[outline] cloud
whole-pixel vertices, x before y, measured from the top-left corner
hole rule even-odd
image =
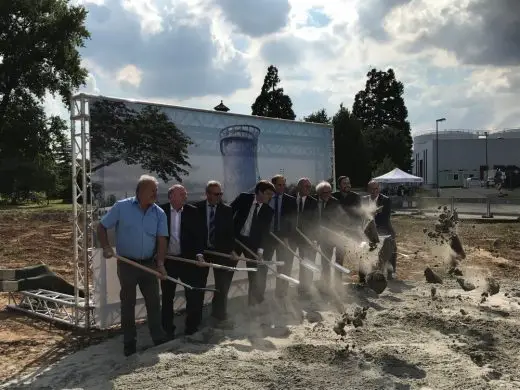
[[[396,8],[407,4],[412,0],[364,0],[359,3],[361,4],[358,13],[358,26],[361,36],[375,39],[377,41],[388,41],[390,38],[385,28],[385,20],[388,14],[389,14]]]
[[[88,25],[92,38],[82,53],[84,57],[106,70],[114,73],[114,79],[124,84],[125,89],[141,96],[149,96],[183,98],[213,94],[228,95],[241,88],[247,88],[250,83],[250,78],[243,55],[235,51],[225,59],[217,60],[222,53],[218,43],[212,37],[210,18],[193,15],[188,9],[180,7],[168,14],[158,15],[153,7],[144,7],[145,2],[136,2],[140,7],[124,6],[118,0],[109,0],[103,5],[88,4],[89,15]],[[132,82],[129,78],[129,69],[133,70]],[[126,77],[121,77],[121,71],[126,69]]]
[[[489,129],[520,126],[520,52],[517,26],[519,22],[518,2],[511,0],[326,0],[133,0],[88,0],[88,25],[92,38],[81,52],[90,77],[85,91],[211,110],[222,99],[232,112],[251,114],[251,104],[259,93],[269,64],[278,66],[282,89],[291,97],[297,118],[302,118],[323,107],[333,116],[341,103],[350,108],[356,93],[365,87],[366,74],[372,67],[383,69],[393,68],[398,79],[404,83],[406,104],[413,133],[434,129],[436,117],[447,117],[446,128]],[[60,112],[53,102],[47,106],[54,112]]]
[[[409,45],[409,49],[416,52],[423,50],[427,47],[434,47],[446,50],[453,53],[461,63],[471,65],[516,66],[520,66],[520,2],[516,0],[474,0],[463,2],[454,2],[427,13],[410,12],[404,15],[401,23],[413,27],[417,35]],[[424,26],[432,26],[426,30]]]
[[[226,20],[233,24],[240,33],[256,38],[275,33],[284,29],[288,22],[289,13],[291,8],[288,0],[214,0],[216,5],[218,5],[222,11]]]
[[[325,27],[331,23],[332,19],[324,12],[322,8],[312,8],[308,11],[308,15],[306,25],[308,26],[322,28],[320,27]]]
[[[299,63],[304,56],[303,50],[305,47],[305,41],[293,36],[284,36],[286,37],[275,38],[264,43],[260,50],[260,54],[265,61],[269,63],[275,64],[278,66],[292,66]]]

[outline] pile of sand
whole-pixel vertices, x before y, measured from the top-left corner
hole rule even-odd
[[[129,358],[123,357],[121,337],[117,337],[69,356],[45,372],[26,381],[26,388],[141,389],[287,389],[448,389],[520,389],[520,300],[509,287],[481,303],[481,288],[466,292],[460,289],[455,280],[448,279],[431,294],[431,284],[390,281],[384,293],[380,295],[353,285],[345,285],[343,292],[334,299],[316,295],[311,301],[300,301],[294,295],[289,304],[283,305],[271,298],[265,303],[258,314],[249,313],[243,300],[232,301],[232,308],[237,326],[234,330],[218,330],[206,328],[189,338],[182,337],[162,346],[150,348]],[[145,326],[139,329],[139,341],[151,344]],[[344,335],[338,335],[334,329],[341,318],[350,320],[343,323]]]

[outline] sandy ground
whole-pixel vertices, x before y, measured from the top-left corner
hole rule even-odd
[[[130,358],[123,358],[120,336],[111,337],[114,332],[83,334],[55,327],[42,321],[6,311],[0,312],[0,381],[28,375],[27,384],[11,384],[10,388],[152,388],[207,389],[219,387],[226,389],[346,389],[520,389],[520,287],[517,281],[520,274],[520,224],[484,224],[464,222],[457,228],[468,257],[462,264],[464,275],[478,287],[470,292],[463,291],[455,280],[445,275],[444,248],[428,242],[423,231],[432,227],[434,220],[396,216],[394,223],[399,245],[398,276],[380,296],[352,284],[349,277],[332,297],[316,292],[311,300],[301,301],[294,295],[285,303],[269,300],[258,313],[249,313],[240,298],[233,302],[237,327],[233,330],[213,330],[208,327],[189,339],[183,337],[164,345],[145,350]],[[8,268],[43,261],[65,277],[71,277],[71,224],[67,214],[17,214],[2,214],[0,225],[0,265]],[[351,313],[358,307],[369,307],[362,327],[345,326],[346,336],[342,339],[332,328],[343,311]],[[436,295],[432,298],[431,285],[424,282],[423,271],[427,265],[444,277],[444,284],[436,286]],[[481,302],[487,274],[500,279],[501,292]],[[147,329],[144,325],[140,330],[141,346],[151,345]],[[7,301],[3,293],[0,299],[2,307]]]

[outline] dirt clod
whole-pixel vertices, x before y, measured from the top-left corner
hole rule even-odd
[[[429,267],[427,267],[424,271],[424,275],[428,283],[441,284],[443,284],[443,282],[442,278]]]
[[[449,239],[450,248],[454,251],[459,258],[464,259],[466,258],[466,254],[462,246],[462,244],[458,235],[456,234],[452,234]]]
[[[468,281],[463,278],[457,278],[457,281],[461,288],[465,291],[471,291],[476,289],[476,286],[472,283]]]
[[[370,273],[369,273],[366,278],[366,282],[367,284],[372,290],[378,294],[380,294],[386,289],[387,285],[387,281],[385,275],[380,271],[375,271]]]
[[[448,274],[451,275],[459,276],[463,276],[463,272],[457,267],[453,267],[449,269]]]
[[[491,296],[497,294],[500,290],[500,286],[499,282],[495,279],[491,277],[487,277],[486,279],[487,285],[487,291]]]

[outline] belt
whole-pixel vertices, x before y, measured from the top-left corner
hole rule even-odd
[[[152,262],[154,261],[154,257],[147,258],[143,259],[138,259],[130,257],[125,256],[126,259],[133,261],[137,263],[147,263]]]

